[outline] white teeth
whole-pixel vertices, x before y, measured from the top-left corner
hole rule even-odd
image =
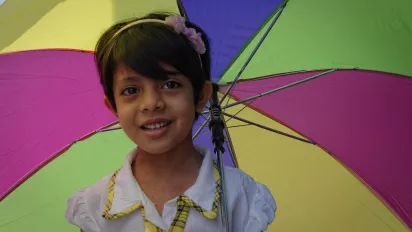
[[[152,130],[161,128],[168,125],[170,123],[168,122],[162,122],[160,123],[152,124],[143,126],[145,130],[146,129]]]

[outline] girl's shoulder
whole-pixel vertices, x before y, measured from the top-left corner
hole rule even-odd
[[[263,184],[255,180],[248,174],[242,170],[237,168],[229,167],[225,166],[225,179],[226,185],[230,186],[231,191],[232,190],[236,189],[236,194],[241,194],[245,192],[259,192],[270,198],[270,199],[267,200],[272,200],[274,201],[273,197],[269,189]]]
[[[66,214],[65,216],[69,223],[74,225],[80,228],[84,231],[99,231],[98,221],[101,217],[101,215],[97,215],[96,216],[97,212],[102,212],[105,206],[108,192],[108,187],[110,179],[113,175],[108,175],[98,181],[94,184],[90,186],[82,188],[73,193],[69,198],[67,202]]]
[[[272,223],[275,217],[275,214],[277,207],[275,200],[270,190],[263,184],[256,181],[249,175],[240,169],[229,167],[225,167],[225,180],[226,186],[228,207],[232,215],[233,225],[236,229],[233,231],[265,231],[268,225]],[[247,220],[243,219],[247,218]]]

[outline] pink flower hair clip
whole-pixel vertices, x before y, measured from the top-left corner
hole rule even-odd
[[[166,24],[173,28],[176,33],[185,35],[191,42],[193,46],[193,47],[199,54],[203,54],[206,52],[206,48],[204,43],[201,37],[201,33],[197,33],[195,29],[193,28],[187,28],[185,24],[185,18],[181,16],[175,15],[177,16],[170,16],[165,19],[165,24]]]

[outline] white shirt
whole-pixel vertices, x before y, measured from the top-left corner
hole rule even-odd
[[[275,219],[276,203],[267,187],[254,181],[250,176],[238,169],[225,166],[225,174],[226,194],[231,232],[256,232],[265,231],[270,223]],[[131,213],[118,219],[110,220],[101,217],[107,203],[109,182],[112,175],[108,175],[92,186],[81,189],[69,198],[66,217],[69,222],[79,227],[85,232],[145,232],[141,209],[137,209]],[[141,189],[132,173],[131,164],[135,158],[137,150],[133,149],[126,158],[123,166],[118,173],[115,180],[113,201],[109,213],[113,214],[118,213],[134,205],[138,202],[142,202],[146,215],[146,219],[166,231],[167,231],[174,218],[177,208],[177,198],[165,203],[162,216],[159,214],[154,205]],[[216,189],[215,179],[213,173],[213,156],[211,150],[196,145],[196,149],[204,156],[197,181],[184,194],[206,210],[211,212]],[[188,219],[184,231],[191,232],[207,232],[222,231],[220,212],[215,219],[208,219],[194,209],[190,209]]]

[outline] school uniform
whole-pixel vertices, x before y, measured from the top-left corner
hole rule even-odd
[[[78,191],[69,198],[66,214],[67,221],[80,228],[85,232],[152,232],[169,231],[178,232],[182,231],[189,232],[209,232],[222,231],[219,204],[220,206],[220,177],[210,149],[196,145],[197,150],[204,156],[198,177],[195,183],[182,195],[165,203],[162,215],[158,213],[154,204],[144,193],[135,179],[131,169],[131,165],[135,158],[138,149],[133,149],[126,158],[122,167],[113,174],[105,177],[92,186],[84,188]],[[265,231],[267,227],[274,219],[276,208],[276,203],[267,187],[254,181],[250,176],[238,169],[225,166],[225,173],[226,195],[231,231],[236,232],[252,232]]]

